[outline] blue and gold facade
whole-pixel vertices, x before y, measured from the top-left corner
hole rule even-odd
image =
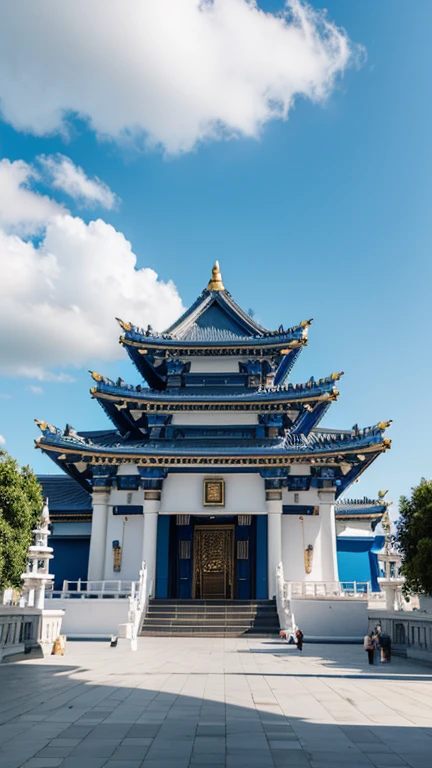
[[[258,324],[237,305],[224,286],[217,263],[207,288],[175,324],[161,334],[120,320],[121,341],[142,380],[136,386],[92,372],[91,395],[108,415],[113,428],[96,432],[77,432],[68,425],[62,430],[42,421],[37,422],[42,434],[35,444],[92,496],[93,516],[88,577],[96,579],[113,578],[112,541],[122,542],[121,568],[125,578],[135,578],[143,558],[153,579],[153,593],[162,597],[201,597],[254,598],[274,595],[276,566],[282,561],[287,579],[337,580],[336,520],[342,508],[335,501],[391,443],[385,434],[389,421],[362,429],[332,430],[320,427],[321,420],[339,394],[341,372],[295,385],[287,379],[307,340],[311,320],[271,332]],[[311,552],[311,568],[305,573],[303,551]],[[212,567],[225,575],[212,578]]]

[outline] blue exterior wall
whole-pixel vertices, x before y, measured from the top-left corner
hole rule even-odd
[[[266,599],[269,597],[268,592],[268,537],[267,515],[257,515],[257,550],[256,573],[256,599]]]
[[[86,537],[77,538],[69,536],[61,538],[50,537],[47,544],[53,548],[54,559],[50,570],[54,573],[55,577],[54,582],[54,589],[58,590],[62,589],[64,580],[75,581],[79,579],[83,580],[87,580],[90,539]]]
[[[168,577],[169,555],[169,542],[170,516],[165,515],[160,515],[158,519],[157,542],[156,571],[156,577],[155,594],[156,598],[168,598]]]
[[[384,536],[377,536],[373,538],[369,537],[339,537],[337,540],[337,554],[339,574],[339,580],[342,582],[370,582],[373,591],[381,591],[377,582],[378,574],[378,563],[377,554],[384,544]]]

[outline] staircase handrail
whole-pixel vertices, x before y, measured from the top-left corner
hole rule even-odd
[[[281,561],[276,568],[276,603],[280,626],[282,630],[286,631],[290,635],[294,635],[296,626],[292,610],[290,584],[284,580],[283,565]]]
[[[132,595],[129,600],[129,605],[128,620],[131,626],[131,650],[137,651],[137,640],[143,615],[145,615],[147,607],[148,597],[150,592],[147,588],[148,576],[146,564],[143,560],[139,574],[138,588],[137,592]]]

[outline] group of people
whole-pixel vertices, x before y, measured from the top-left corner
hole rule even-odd
[[[281,630],[280,635],[281,639],[286,641],[290,644],[296,644],[298,650],[302,652],[303,644],[303,640],[304,636],[302,631],[297,627],[293,633],[286,630]]]
[[[391,639],[389,635],[383,632],[381,627],[378,625],[364,637],[364,648],[368,655],[368,664],[374,665],[378,652],[380,657],[379,659],[380,663],[387,663],[391,661]]]

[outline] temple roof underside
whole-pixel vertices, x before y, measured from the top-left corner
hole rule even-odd
[[[134,464],[139,467],[158,468],[170,471],[176,468],[186,471],[205,471],[216,466],[222,469],[237,469],[241,471],[288,470],[295,464],[310,464],[320,477],[333,480],[337,497],[370,465],[378,455],[390,447],[390,440],[384,436],[385,424],[350,432],[330,432],[319,430],[311,433],[308,437],[288,434],[283,438],[251,439],[214,439],[136,440],[121,437],[118,432],[77,433],[70,426],[63,431],[44,422],[37,422],[43,434],[36,442],[36,446],[44,451],[60,466],[89,490],[93,467],[100,465],[115,466],[126,463]]]

